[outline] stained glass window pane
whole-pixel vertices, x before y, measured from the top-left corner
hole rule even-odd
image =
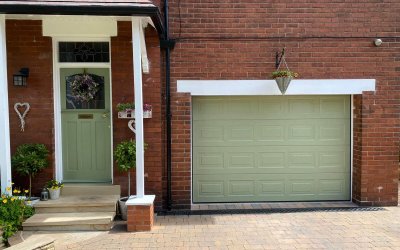
[[[73,94],[71,85],[75,80],[77,76],[81,76],[84,74],[74,74],[66,77],[65,82],[66,80],[66,109],[105,109],[105,104],[104,81],[104,77],[92,74],[88,74],[93,80],[95,82],[99,85],[97,91],[94,96],[92,100],[88,101],[83,101],[79,98]]]
[[[59,42],[59,62],[91,62],[95,63],[110,62],[109,47],[109,42]]]

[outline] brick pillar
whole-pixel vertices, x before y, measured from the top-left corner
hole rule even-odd
[[[154,196],[146,196],[142,199],[138,198],[135,198],[127,202],[127,231],[131,232],[144,231],[151,231],[154,223]]]

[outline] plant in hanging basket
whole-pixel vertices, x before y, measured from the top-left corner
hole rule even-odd
[[[75,99],[82,102],[88,102],[94,99],[96,95],[100,88],[100,84],[96,82],[93,78],[93,77],[88,74],[77,74],[79,75],[75,75],[73,82],[71,84],[71,92]]]
[[[279,71],[274,71],[272,74],[272,76],[275,80],[282,94],[286,94],[285,93],[290,83],[293,78],[297,78],[299,76],[298,73],[288,70],[281,71],[277,70]]]
[[[135,103],[118,103],[116,107],[116,108],[118,112],[118,118],[134,118]],[[146,118],[152,118],[152,105],[148,104],[143,104],[143,117]]]
[[[118,103],[116,107],[118,112],[121,112],[130,110],[130,111],[134,110],[135,106],[134,103]]]
[[[118,112],[118,118],[134,118],[134,114],[135,104],[133,103],[118,103],[116,107]]]
[[[300,75],[298,73],[291,71],[285,70],[283,71],[274,71],[272,74],[272,76],[274,79],[282,77],[287,77],[296,78]]]

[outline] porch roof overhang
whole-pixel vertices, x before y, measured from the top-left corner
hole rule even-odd
[[[89,0],[82,1],[78,0],[43,0],[41,1],[33,0],[26,1],[18,0],[12,1],[0,1],[0,14],[31,15],[69,15],[104,16],[119,16],[123,17],[138,16],[149,16],[152,20],[161,38],[165,31],[160,11],[158,7],[148,0],[138,0],[134,1],[122,0],[114,1],[116,0],[107,0],[103,1]]]

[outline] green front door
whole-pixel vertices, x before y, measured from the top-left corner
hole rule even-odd
[[[274,201],[305,201],[350,200],[350,96],[255,96],[251,97],[193,97],[193,202],[251,202]]]
[[[61,95],[62,119],[62,130],[63,174],[64,182],[111,182],[111,131],[110,108],[110,74],[109,69],[96,68],[80,69],[61,68],[60,71]],[[97,90],[93,99],[89,101],[83,101],[77,97],[70,86],[76,77],[85,73],[89,75],[99,85]]]

